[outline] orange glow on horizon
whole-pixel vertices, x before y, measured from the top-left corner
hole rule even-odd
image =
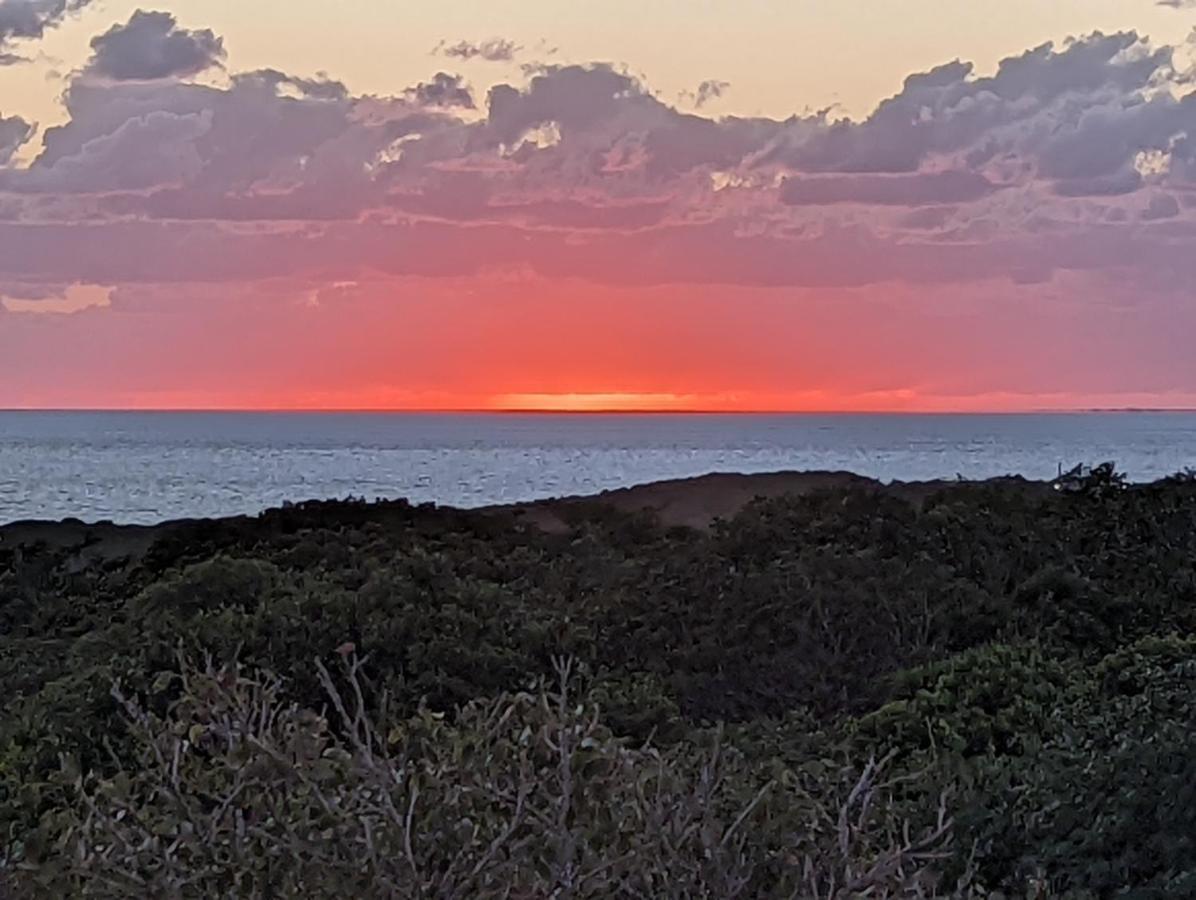
[[[833,395],[826,392],[810,392],[780,396],[768,396],[756,394],[688,394],[657,392],[600,392],[514,393],[498,395],[483,407],[494,411],[561,412],[821,412],[830,411],[867,412],[883,412],[907,410],[918,401],[917,395],[909,391],[898,390],[859,396]]]
[[[493,409],[503,411],[580,412],[587,411],[654,411],[675,410],[682,411],[708,407],[701,397],[668,393],[519,393],[499,395],[488,406]]]
[[[109,403],[35,403],[10,408],[186,412],[429,413],[630,413],[889,414],[1003,414],[1069,412],[1089,410],[1153,410],[1196,411],[1196,394],[1144,394],[1098,395],[990,393],[972,396],[942,396],[899,390],[864,394],[835,394],[825,392],[779,395],[690,394],[622,392],[510,393],[490,396],[377,392],[345,394],[320,393],[303,396],[252,395],[233,401],[208,394],[182,393],[127,395]]]

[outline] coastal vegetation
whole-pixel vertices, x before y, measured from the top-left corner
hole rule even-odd
[[[0,528],[0,896],[29,897],[993,897],[1194,897],[1196,886],[1196,479],[1190,472],[1150,484],[1128,484],[1108,466],[1045,484],[1016,479],[897,488],[857,480],[752,502],[732,517],[692,529],[594,500],[560,507],[560,527],[544,528],[523,510],[460,511],[399,503],[310,502],[249,517],[132,529],[77,523]]]

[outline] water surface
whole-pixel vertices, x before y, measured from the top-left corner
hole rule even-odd
[[[1135,480],[1150,480],[1196,464],[1196,413],[1104,413],[1005,415],[360,414],[0,412],[0,522],[31,518],[153,522],[171,518],[253,513],[289,500],[354,496],[408,499],[468,507],[573,494],[716,471],[847,470],[886,480],[917,480],[948,477],[982,478],[1006,474],[1050,479],[1061,466],[1113,460]]]

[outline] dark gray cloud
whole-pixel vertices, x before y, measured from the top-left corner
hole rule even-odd
[[[286,91],[307,99],[330,101],[343,101],[348,99],[349,93],[347,87],[341,82],[322,75],[313,78],[299,77],[274,69],[266,68],[234,75],[232,81],[237,88],[262,91],[271,94],[277,94]]]
[[[529,129],[548,123],[556,123],[564,134],[583,131],[613,117],[630,106],[660,106],[659,102],[649,96],[635,79],[606,65],[584,66],[544,66],[540,73],[532,77],[528,86],[522,90],[505,83],[491,88],[488,98],[488,125],[499,143],[512,144]]]
[[[222,40],[209,29],[186,29],[179,26],[174,16],[167,12],[149,12],[138,9],[125,24],[119,24],[91,40],[92,57],[87,67],[88,73],[115,80],[147,80],[190,76],[220,64],[226,55]]]
[[[460,75],[438,72],[432,77],[431,81],[420,83],[407,90],[407,95],[416,103],[422,106],[433,107],[473,109],[475,104],[472,94]]]
[[[1179,204],[1174,195],[1161,193],[1152,195],[1147,206],[1140,214],[1140,218],[1145,221],[1155,221],[1172,219],[1178,216],[1180,212]]]
[[[46,283],[205,280],[280,277],[297,268],[348,279],[364,269],[392,275],[468,275],[513,265],[542,275],[634,284],[690,282],[840,287],[894,280],[916,283],[992,280],[1045,281],[1058,271],[1151,271],[1177,285],[1196,271],[1182,231],[1194,213],[1166,203],[1196,185],[1196,132],[1190,86],[1170,69],[1169,52],[1129,36],[1096,35],[1006,60],[992,76],[977,77],[968,63],[953,62],[913,76],[864,121],[712,117],[666,105],[636,78],[607,64],[542,66],[523,81],[492,86],[483,116],[464,112],[475,101],[459,76],[442,73],[397,97],[355,96],[340,82],[265,69],[234,75],[223,88],[177,80],[75,79],[64,94],[68,120],[46,132],[43,152],[30,166],[0,170],[5,225],[0,236],[0,278]],[[1140,214],[1172,220],[1145,224]]]
[[[1157,5],[1177,9],[1187,9],[1196,8],[1196,0],[1157,0]]]
[[[363,175],[364,165],[391,139],[385,128],[370,129],[354,124],[349,101],[323,98],[337,93],[326,82],[295,79],[273,71],[235,78],[229,90],[176,81],[110,83],[79,80],[71,85],[64,98],[71,119],[64,125],[46,129],[43,151],[28,170],[9,170],[0,181],[0,190],[29,193],[71,192],[85,194],[186,185],[215,199],[227,192],[242,193],[265,181],[289,186],[321,183],[323,197],[349,192]],[[316,197],[308,196],[315,216]],[[301,92],[307,85],[317,96]]]
[[[727,88],[732,86],[730,81],[721,81],[714,79],[708,79],[697,86],[697,90],[683,92],[683,99],[688,99],[693,104],[695,109],[700,109],[711,101],[718,99],[727,92]]]
[[[0,115],[0,166],[6,165],[19,148],[25,144],[33,135],[35,131],[35,127],[19,116],[5,117]]]
[[[40,39],[48,29],[54,28],[69,15],[88,5],[93,0],[0,0],[0,66],[22,61],[23,57],[11,51],[12,41],[24,39]]]
[[[62,159],[52,167],[36,166],[27,173],[22,185],[25,189],[55,192],[93,193],[122,190],[138,190],[162,184],[194,178],[201,171],[202,161],[195,144],[197,140],[211,130],[211,115],[204,113],[177,114],[159,110],[128,120],[113,132],[88,142],[75,154]]]
[[[471,168],[497,152],[506,155],[504,175],[492,164],[483,179],[498,191],[595,190],[599,207],[608,199],[624,199],[712,171],[740,189],[735,196],[772,196],[795,208],[841,203],[916,206],[980,201],[998,184],[1014,187],[1042,181],[1060,197],[1111,196],[1137,191],[1146,181],[1136,167],[1139,154],[1167,152],[1172,174],[1151,177],[1177,179],[1196,146],[1182,135],[1196,130],[1196,101],[1150,87],[1166,83],[1170,50],[1150,47],[1132,35],[1096,35],[1055,47],[1048,44],[1002,62],[993,76],[975,78],[970,64],[957,61],[908,77],[901,92],[863,121],[827,121],[819,115],[781,120],[687,115],[661,102],[635,78],[608,65],[542,66],[524,85],[498,84],[490,89],[484,121],[456,121],[451,110],[474,108],[474,97],[459,76],[442,72],[396,99],[351,97],[344,84],[325,78],[303,78],[268,69],[234,75],[229,91],[152,89],[88,93],[82,84],[70,87],[71,123],[49,133],[39,168],[51,168],[65,156],[78,156],[87,140],[111,136],[128,120],[163,111],[180,118],[210,109],[218,146],[242,146],[237,135],[254,135],[263,127],[255,117],[276,116],[303,128],[320,123],[323,165],[348,177],[364,169],[391,178],[427,180],[427,165]],[[245,156],[204,163],[205,172],[225,171],[230,181],[263,177],[282,159],[303,159],[310,173],[311,155],[283,153],[271,137],[245,138]],[[354,109],[382,110],[384,120],[404,106],[402,127],[390,123],[391,136],[350,122]],[[357,155],[359,147],[401,141],[376,161]],[[776,171],[754,179],[759,186],[784,182],[780,192],[743,193],[760,169]],[[199,209],[220,208],[220,203],[198,203]],[[262,148],[279,149],[278,158],[264,154]]]
[[[335,222],[319,229],[262,229],[255,232],[215,229],[203,222],[163,223],[140,220],[114,223],[78,222],[31,227],[0,222],[0,271],[5,279],[30,282],[147,283],[241,281],[251,279],[309,276],[337,281],[368,270],[389,276],[469,277],[497,269],[522,268],[547,278],[577,278],[602,284],[644,286],[684,283],[777,287],[853,287],[892,281],[916,284],[948,284],[1010,279],[1044,281],[1057,272],[1149,273],[1155,281],[1180,288],[1196,277],[1196,260],[1190,252],[1191,232],[1160,236],[1139,228],[1110,225],[1080,227],[1059,233],[1021,234],[969,242],[885,238],[862,226],[824,228],[804,238],[742,230],[733,222],[661,225],[648,232],[603,231],[583,234],[566,230],[529,232],[523,225],[470,223],[467,230],[452,222]]]
[[[526,144],[515,158],[539,167],[551,166],[568,170],[573,178],[588,179],[603,173],[606,185],[617,183],[614,172],[626,178],[665,183],[704,168],[736,168],[758,155],[785,134],[811,133],[823,124],[815,119],[715,118],[683,113],[654,96],[638,79],[605,63],[587,65],[544,65],[536,67],[525,87],[499,83],[488,92],[488,118],[471,143],[474,148],[516,147],[528,134],[547,129],[557,136],[553,146],[531,152]]]
[[[779,146],[762,161],[781,162],[803,171],[873,173],[916,172],[930,156],[974,150],[982,146],[989,157],[1002,152],[1035,155],[1045,143],[1068,139],[1089,125],[1092,116],[1107,108],[1111,114],[1133,111],[1155,84],[1173,75],[1171,48],[1152,48],[1132,32],[1070,40],[1059,47],[1049,43],[1001,61],[993,76],[973,77],[973,65],[958,60],[906,78],[902,92],[883,102],[865,121],[836,120],[809,140]],[[1111,147],[1102,165],[1110,172],[1118,167]],[[1133,149],[1118,143],[1122,158]]]
[[[780,193],[782,202],[794,206],[805,206],[850,203],[876,205],[917,206],[971,202],[986,196],[998,188],[983,176],[973,172],[952,170],[943,172],[918,174],[852,175],[829,175],[790,177],[783,182]]]
[[[451,44],[442,41],[433,52],[447,57],[465,60],[481,59],[492,62],[506,62],[514,60],[522,46],[510,40],[496,37],[479,42],[463,40]]]
[[[940,229],[947,225],[958,210],[956,206],[926,206],[913,209],[902,216],[900,222],[902,227],[919,231]]]
[[[1141,174],[1131,166],[1126,166],[1114,173],[1058,179],[1053,182],[1052,188],[1057,195],[1063,197],[1115,197],[1134,193],[1143,186],[1144,180]]]
[[[1119,98],[1114,102],[1094,104],[1064,126],[1058,128],[1040,144],[1037,155],[1040,175],[1057,179],[1112,178],[1131,168],[1139,154],[1153,151],[1171,153],[1176,147],[1176,140],[1196,126],[1196,95],[1191,94],[1179,100],[1168,94],[1161,93],[1147,98]]]

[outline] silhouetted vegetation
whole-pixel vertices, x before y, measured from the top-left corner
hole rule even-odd
[[[1052,485],[1012,481],[945,485],[918,495],[867,486],[757,502],[705,534],[580,504],[566,533],[545,533],[512,515],[357,502],[302,504],[251,518],[169,525],[150,533],[78,525],[68,541],[52,530],[7,532],[0,546],[0,872],[12,894],[30,896],[676,896],[988,896],[977,886],[1019,897],[1196,896],[1196,482],[1188,475],[1131,486],[1111,466],[1072,472]]]

